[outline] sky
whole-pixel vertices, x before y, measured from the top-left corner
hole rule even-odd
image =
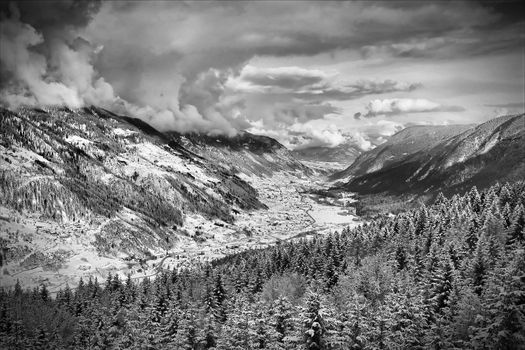
[[[525,8],[520,1],[366,1],[362,2],[296,1],[201,1],[188,2],[150,1],[48,1],[1,2],[0,10],[0,104],[12,108],[23,106],[67,105],[72,108],[95,105],[145,120],[158,129],[232,135],[244,131],[274,137],[290,149],[318,146],[334,147],[347,142],[367,151],[406,126],[425,124],[463,124],[480,123],[501,115],[524,112],[525,89]]]

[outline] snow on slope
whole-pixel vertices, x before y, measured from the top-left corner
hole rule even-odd
[[[348,182],[342,186],[348,190],[365,194],[387,192],[395,194],[405,194],[410,192],[425,193],[436,193],[440,191],[448,193],[460,192],[475,185],[479,188],[487,187],[497,182],[524,180],[525,168],[525,114],[500,117],[473,127],[448,138],[437,138],[430,144],[425,133],[410,133],[410,138],[400,138],[401,132],[387,142],[393,144],[385,149],[364,154],[348,171]],[[394,149],[405,148],[406,140],[411,140],[410,144],[432,145],[424,148],[417,147],[407,156],[397,156],[389,163],[376,170],[370,165],[378,162]],[[366,168],[377,171],[362,173]],[[394,143],[397,138],[399,144]]]
[[[109,273],[130,274],[137,279],[155,275],[161,268],[190,267],[197,261],[208,260],[251,247],[257,248],[296,236],[312,234],[312,230],[326,227],[315,222],[313,216],[326,223],[329,230],[343,227],[342,222],[355,224],[354,218],[331,213],[341,212],[340,208],[320,204],[302,193],[316,173],[290,156],[288,151],[271,139],[247,135],[231,140],[214,139],[199,143],[190,137],[181,137],[185,145],[144,125],[140,121],[118,116],[103,110],[91,108],[72,111],[58,108],[42,110],[0,111],[1,140],[0,145],[0,245],[6,252],[0,276],[0,286],[13,286],[19,279],[23,286],[46,284],[52,292],[68,283],[73,286],[82,277],[94,276],[103,279]]]

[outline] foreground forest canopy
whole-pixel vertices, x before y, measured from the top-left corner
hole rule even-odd
[[[439,196],[434,204],[388,218],[376,220],[357,228],[314,239],[283,243],[263,250],[249,251],[189,270],[165,272],[154,280],[145,280],[139,283],[110,276],[104,281],[90,280],[62,290],[54,297],[43,287],[25,291],[20,288],[0,292],[0,348],[5,349],[128,349],[479,349],[525,349],[525,182],[496,185],[480,193],[474,186],[466,195],[449,198]]]

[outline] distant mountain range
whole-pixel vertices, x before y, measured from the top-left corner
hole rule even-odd
[[[301,161],[314,162],[318,161],[335,163],[343,165],[351,164],[363,151],[354,143],[346,142],[334,147],[324,147],[320,146],[294,150],[291,152],[294,157]]]
[[[379,193],[401,194],[410,193],[435,193],[439,191],[450,194],[462,191],[472,186],[486,187],[497,181],[503,182],[525,178],[525,116],[522,114],[497,118],[477,126],[465,125],[435,126],[417,126],[409,127],[395,134],[385,143],[368,152],[362,154],[346,169],[331,176],[333,181],[337,181],[340,188],[364,194]]]

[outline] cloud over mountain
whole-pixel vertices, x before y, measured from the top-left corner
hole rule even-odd
[[[0,73],[0,100],[9,106],[24,104],[36,105],[61,104],[76,107],[91,103],[106,104],[115,100],[112,86],[96,73],[92,61],[99,48],[95,47],[78,35],[78,30],[88,22],[92,11],[96,11],[96,4],[87,2],[78,3],[75,9],[63,2],[49,2],[47,6],[41,2],[30,3],[21,2],[20,6],[24,9],[39,10],[38,15],[32,11],[20,13],[16,3],[9,3],[10,18],[3,13],[0,23],[0,40],[1,44],[0,57],[1,66]],[[39,31],[32,26],[39,25]],[[57,20],[63,16],[64,20]]]

